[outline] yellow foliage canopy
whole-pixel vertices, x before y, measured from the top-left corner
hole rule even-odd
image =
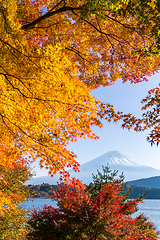
[[[50,174],[54,174],[58,171],[64,172],[66,167],[72,167],[78,171],[78,164],[75,159],[75,154],[66,149],[70,141],[75,141],[79,138],[88,138],[98,139],[91,130],[92,125],[102,126],[100,118],[107,114],[107,121],[118,121],[121,117],[121,113],[115,114],[112,106],[104,105],[95,99],[90,93],[92,89],[113,84],[119,77],[124,82],[128,80],[134,83],[146,80],[146,76],[150,76],[159,70],[160,55],[154,52],[157,48],[156,30],[153,24],[148,25],[147,21],[139,21],[138,12],[135,5],[135,14],[126,11],[128,4],[132,4],[136,1],[117,1],[117,5],[113,6],[110,1],[96,6],[96,1],[79,1],[65,0],[57,1],[44,0],[36,1],[25,0],[19,1],[11,0],[2,0],[0,4],[0,117],[0,145],[4,148],[14,149],[15,154],[27,155],[31,156],[33,161],[40,158],[40,166],[46,166]],[[9,160],[5,154],[0,161],[0,165],[6,168],[14,161],[14,157]],[[153,16],[160,16],[158,10],[152,5],[147,5],[151,20]],[[152,34],[154,29],[156,34]]]

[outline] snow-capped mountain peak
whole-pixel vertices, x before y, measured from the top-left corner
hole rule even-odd
[[[139,166],[138,164],[133,161],[127,156],[124,155],[117,151],[111,151],[109,152],[108,152],[105,154],[101,156],[101,158],[105,158],[106,160],[107,162],[108,160],[108,164],[112,165],[116,165],[131,166]]]
[[[82,164],[80,168],[81,170],[84,169],[84,170],[88,168],[89,169],[99,169],[102,165],[105,166],[108,164],[110,166],[114,165],[115,167],[117,166],[121,166],[121,167],[125,166],[130,167],[134,167],[141,166],[139,165],[133,161],[128,157],[126,155],[119,153],[121,152],[115,151],[110,151],[106,153],[86,163]]]
[[[111,169],[112,170],[118,170],[118,176],[123,172],[125,177],[125,181],[128,181],[142,178],[146,178],[154,176],[160,176],[160,170],[150,167],[144,165],[140,165],[131,160],[130,158],[123,154],[117,151],[109,151],[101,156],[81,165],[80,168],[80,173],[76,173],[72,170],[69,171],[72,177],[75,177],[83,181],[83,183],[88,184],[92,181],[92,173],[97,175],[97,170],[102,171],[102,164],[104,167],[108,165]],[[51,184],[56,184],[59,179],[58,173],[55,177],[51,178],[49,176],[43,177],[35,178],[27,183],[28,184],[39,184],[45,182],[47,182]]]

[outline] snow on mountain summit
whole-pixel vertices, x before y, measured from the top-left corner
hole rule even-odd
[[[138,164],[133,161],[127,156],[117,151],[111,151],[109,152],[108,152],[105,154],[99,157],[99,158],[103,159],[104,158],[106,162],[107,160],[108,164],[128,166],[139,166]]]
[[[118,166],[123,166],[134,167],[141,166],[130,159],[130,158],[125,155],[120,153],[121,152],[115,151],[110,151],[88,162],[81,165],[80,169],[87,169],[87,168],[91,169],[95,169],[95,168],[99,169],[102,165],[105,166],[108,164],[110,167],[111,165]]]

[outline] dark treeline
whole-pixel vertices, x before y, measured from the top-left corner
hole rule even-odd
[[[54,190],[56,189],[56,185],[51,185],[47,183],[44,183],[40,185],[28,185],[27,187],[29,188],[30,192],[32,198],[50,198],[48,197],[52,195],[52,189]]]
[[[130,198],[136,198],[140,196],[138,195],[142,195],[147,192],[145,199],[160,199],[160,188],[151,188],[143,186],[133,185],[130,194]],[[50,189],[56,189],[56,185],[50,185],[46,183],[44,183],[40,185],[28,185],[27,187],[29,188],[31,195],[32,198],[49,198],[52,194],[52,190]]]
[[[160,188],[152,188],[143,186],[133,185],[132,186],[132,190],[130,194],[130,198],[136,198],[140,195],[142,195],[147,192],[146,197],[145,195],[145,199],[160,199]]]

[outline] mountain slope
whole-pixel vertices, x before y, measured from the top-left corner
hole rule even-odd
[[[153,188],[160,188],[160,176],[154,176],[156,177],[145,178],[132,181],[128,181],[127,183],[128,185],[132,185],[143,186]]]
[[[72,171],[72,175],[80,179],[81,181],[82,179],[84,183],[88,183],[91,182],[92,178],[91,179],[92,173],[96,174],[97,170],[97,169],[101,171],[102,167],[102,165],[104,166],[108,165],[112,170],[118,170],[118,174],[124,173],[125,177],[125,181],[133,180],[141,178],[145,178],[153,176],[160,176],[160,170],[151,167],[140,165],[131,160],[130,158],[119,152],[115,151],[110,151],[97,158],[90,161],[80,166],[80,173],[73,173]]]
[[[106,167],[108,163],[108,166],[113,170],[118,170],[119,175],[123,172],[125,176],[125,181],[128,181],[137,179],[150,177],[155,176],[160,176],[160,170],[146,166],[140,165],[131,160],[130,158],[119,152],[115,151],[111,151],[106,153],[101,156],[81,165],[80,168],[80,173],[76,173],[72,170],[69,171],[71,175],[81,180],[82,180],[83,183],[87,184],[91,182],[92,180],[92,173],[96,174],[97,172],[97,168],[100,172],[102,169],[102,165]],[[55,177],[51,178],[49,176],[45,177],[41,177],[32,179],[32,180],[27,182],[27,184],[37,184],[46,183],[55,184],[58,180],[59,176],[57,174]]]

